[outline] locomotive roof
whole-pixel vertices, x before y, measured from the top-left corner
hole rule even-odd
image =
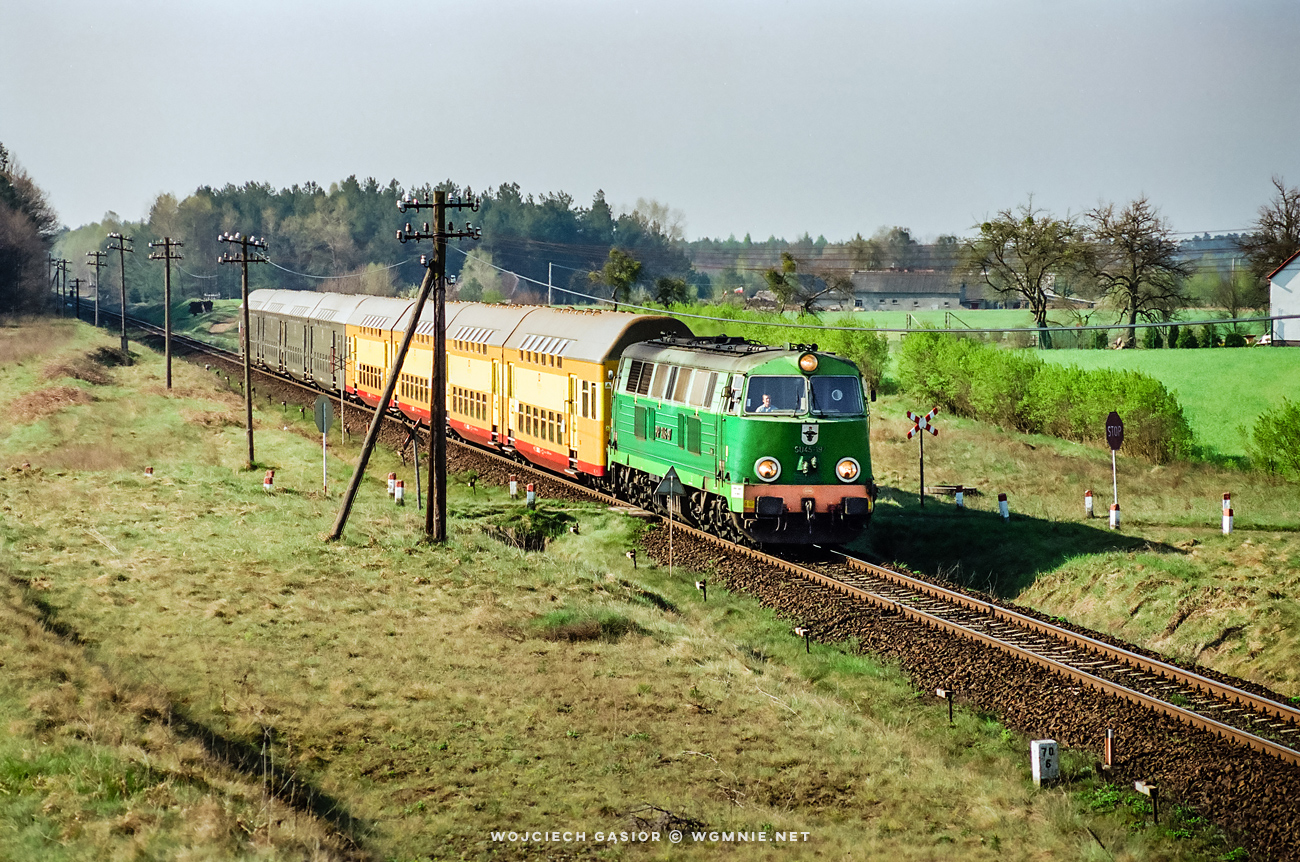
[[[584,361],[603,362],[620,355],[629,345],[668,334],[691,337],[690,330],[683,322],[671,317],[620,312],[564,308],[533,307],[515,328],[504,344],[507,349],[529,350]]]
[[[793,360],[806,352],[815,352],[820,357],[827,357],[851,367],[851,363],[841,357],[804,347],[779,347],[748,342],[743,339],[720,336],[716,338],[664,338],[632,345],[625,352],[625,357],[653,362],[663,362],[730,373],[748,373],[775,360]]]

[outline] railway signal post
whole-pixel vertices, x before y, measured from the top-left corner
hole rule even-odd
[[[925,495],[924,474],[924,435],[919,432],[927,432],[934,436],[938,435],[938,430],[930,423],[937,414],[939,407],[935,407],[928,413],[923,416],[915,415],[909,410],[906,417],[913,422],[913,426],[906,435],[909,440],[915,435],[919,435],[920,453],[920,506],[924,506]]]
[[[218,258],[218,264],[237,263],[241,265],[242,313],[241,342],[244,376],[243,385],[248,453],[247,458],[247,469],[252,469],[254,464],[254,437],[253,432],[250,339],[248,264],[269,262],[264,253],[267,248],[265,240],[236,233],[222,232],[217,241],[239,246],[239,255],[225,254]]]
[[[125,357],[128,353],[128,345],[125,320],[126,304],[125,272],[124,255],[129,252],[133,253],[135,249],[128,247],[134,240],[130,237],[126,237],[119,233],[114,232],[108,234],[108,251],[118,251],[121,277],[120,292],[120,326],[121,350]]]
[[[433,291],[435,301],[434,350],[431,385],[429,481],[425,526],[426,541],[440,543],[446,541],[446,339],[445,291],[446,279],[446,240],[453,238],[481,239],[481,230],[468,224],[459,230],[444,220],[447,208],[479,210],[479,199],[453,197],[449,202],[445,191],[436,191],[432,202],[422,202],[407,195],[397,202],[398,211],[434,209],[434,227],[425,222],[422,230],[416,230],[408,223],[396,233],[399,242],[430,240],[435,245],[432,259],[421,259],[426,268],[409,324],[396,353],[378,406],[368,429],[355,470],[329,538],[331,542],[341,537],[385,414],[394,394],[404,361],[418,326],[425,303]]]
[[[183,246],[183,242],[164,237],[163,240],[149,243],[150,249],[161,248],[162,252],[151,252],[149,256],[151,260],[165,260],[164,294],[165,306],[164,311],[166,387],[169,391],[172,387],[171,340],[172,331],[171,310],[171,282],[170,273],[172,260],[182,260],[183,256],[173,250]]]
[[[86,256],[91,259],[87,265],[94,268],[94,325],[97,329],[100,325],[99,308],[100,278],[99,270],[108,265],[104,261],[106,254],[105,252],[96,250],[96,251],[87,252]]]

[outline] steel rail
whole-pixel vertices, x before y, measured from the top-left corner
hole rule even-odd
[[[1272,741],[1093,674],[1011,642],[784,559],[728,541],[679,521],[673,527],[701,540],[900,615],[917,622],[989,646],[1060,675],[1233,742],[1278,758],[1293,765],[1300,765],[1300,751]],[[987,616],[1134,665],[1146,672],[1169,676],[1186,685],[1196,685],[1225,700],[1231,697],[1237,704],[1290,721],[1300,718],[1300,711],[1168,664],[1036,619],[1001,606],[840,553],[845,565],[958,607],[979,612]],[[612,505],[629,506],[625,501],[531,465],[453,438],[448,441],[457,447],[567,487],[589,497]],[[187,344],[225,360],[237,361],[240,355],[184,336]],[[320,390],[288,377],[282,377],[266,369],[256,369],[278,381],[318,395]],[[134,325],[157,332],[157,326],[127,317]],[[664,522],[666,518],[652,511],[652,515]],[[358,409],[374,410],[360,403]]]
[[[881,567],[848,555],[842,555],[846,565],[899,584],[938,599],[982,612],[990,616],[1052,637],[1078,647],[1098,652],[1123,661],[1137,669],[1202,689],[1214,695],[1286,721],[1300,722],[1300,710],[1275,701],[1261,698],[1257,695],[1166,662],[1146,656],[1046,622],[993,603],[987,602],[905,574]]]

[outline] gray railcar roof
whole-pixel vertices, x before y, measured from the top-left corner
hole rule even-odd
[[[356,306],[346,321],[347,325],[392,330],[396,327],[397,323],[413,304],[414,299],[365,296]]]
[[[366,296],[362,295],[349,295],[330,293],[322,293],[320,301],[311,312],[310,317],[316,321],[340,325],[344,325],[360,303]]]
[[[506,350],[527,350],[590,362],[603,362],[619,355],[630,344],[655,338],[665,334],[691,336],[689,328],[679,320],[664,316],[630,314],[623,312],[535,307],[524,317],[505,342]]]

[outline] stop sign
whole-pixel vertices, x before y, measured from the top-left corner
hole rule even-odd
[[[1117,451],[1120,449],[1123,441],[1124,431],[1123,424],[1121,419],[1117,412],[1112,411],[1108,416],[1106,420],[1106,437],[1108,444],[1112,450]]]

